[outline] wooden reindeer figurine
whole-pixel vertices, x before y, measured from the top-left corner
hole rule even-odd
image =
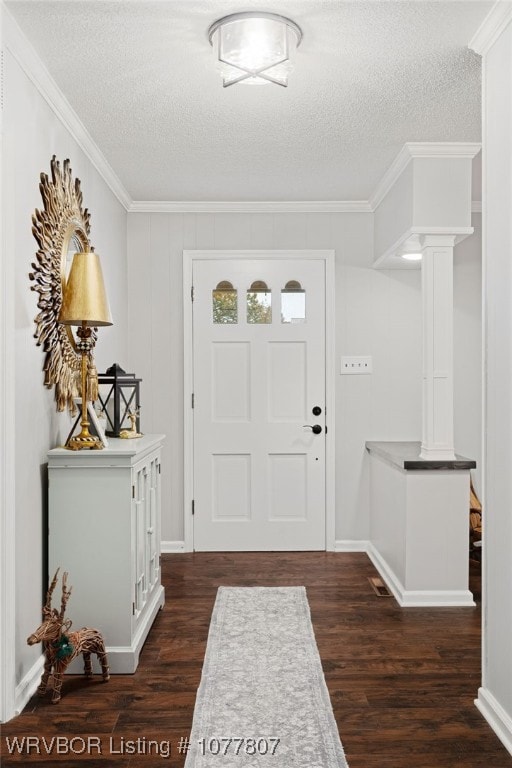
[[[37,630],[27,638],[27,642],[30,646],[42,641],[45,655],[44,671],[37,692],[41,697],[46,693],[48,680],[53,669],[54,684],[53,688],[52,703],[56,704],[61,698],[61,691],[63,675],[68,666],[73,659],[82,653],[84,660],[84,672],[87,678],[92,678],[91,653],[95,653],[101,663],[103,682],[108,681],[110,676],[104,641],[100,632],[95,629],[83,628],[77,631],[69,632],[72,622],[68,619],[64,620],[66,606],[72,591],[72,586],[68,589],[66,584],[68,573],[64,573],[62,579],[62,595],[60,612],[51,606],[52,595],[58,579],[59,567],[47,592],[45,604],[43,608],[43,622]]]

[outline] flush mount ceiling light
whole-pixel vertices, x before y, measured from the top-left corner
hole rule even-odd
[[[417,252],[413,252],[409,253],[405,253],[401,254],[401,257],[406,260],[413,261],[418,261],[422,259],[422,254]]]
[[[214,22],[209,29],[208,35],[225,87],[238,83],[253,84],[262,84],[273,83],[286,87],[288,83],[288,75],[292,68],[292,58],[302,39],[302,32],[299,26],[291,20],[278,14],[259,12],[243,12],[229,15]]]

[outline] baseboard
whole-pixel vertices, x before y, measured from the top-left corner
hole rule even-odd
[[[15,690],[15,715],[20,714],[30,699],[35,693],[40,682],[44,667],[44,655],[41,654],[17,686]]]
[[[512,719],[495,698],[487,689],[480,687],[478,693],[478,697],[474,702],[477,708],[503,744],[510,754],[512,754]]]
[[[407,608],[412,607],[475,607],[472,593],[468,590],[407,590],[386,561],[370,541],[366,552],[373,564],[401,607]]]
[[[366,553],[368,550],[369,542],[366,540],[336,540],[334,546],[334,552],[362,552]]]
[[[368,544],[367,552],[368,556],[391,592],[399,604],[402,605],[403,595],[405,591],[400,581],[396,576],[393,570],[389,567],[387,563],[375,547],[371,541]]]
[[[336,540],[335,542],[333,551],[338,552],[367,552],[369,542],[366,540]],[[182,553],[186,551],[185,542],[181,540],[174,541],[170,540],[161,542],[161,554],[176,553]]]
[[[475,607],[472,593],[468,590],[405,590],[403,594],[402,602],[400,602],[401,607]]]
[[[163,554],[172,553],[176,553],[180,552],[181,553],[185,552],[185,541],[161,541],[161,553]]]

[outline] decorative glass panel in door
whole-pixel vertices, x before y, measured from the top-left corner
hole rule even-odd
[[[247,323],[262,324],[267,324],[272,322],[272,299],[271,292],[264,281],[255,280],[247,291]]]
[[[213,323],[218,324],[237,323],[237,291],[233,286],[231,282],[225,280],[218,283],[216,287],[212,292],[212,303]]]
[[[306,293],[299,282],[295,280],[289,280],[281,291],[281,323],[298,323],[305,322],[306,318]]]

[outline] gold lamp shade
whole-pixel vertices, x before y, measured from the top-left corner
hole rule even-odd
[[[59,318],[59,322],[68,325],[95,327],[112,325],[111,315],[98,254],[92,251],[75,253],[65,289]]]

